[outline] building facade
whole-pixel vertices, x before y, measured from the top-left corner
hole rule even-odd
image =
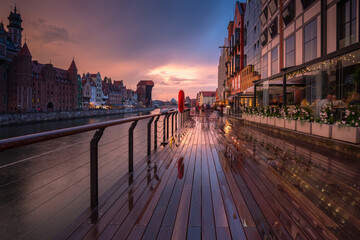
[[[360,91],[359,86],[360,57],[359,32],[359,0],[347,0],[337,1],[313,0],[309,1],[293,0],[282,1],[264,0],[262,8],[262,36],[260,37],[262,45],[262,79],[256,83],[256,95],[258,103],[265,106],[270,105],[309,105],[315,113],[319,112],[320,107],[319,103],[328,98],[339,101],[346,105],[358,97]]]
[[[152,105],[152,89],[154,86],[154,82],[151,80],[142,80],[137,84],[137,88],[136,92],[138,97],[138,102],[139,100],[140,104],[144,105],[147,107],[151,107]]]

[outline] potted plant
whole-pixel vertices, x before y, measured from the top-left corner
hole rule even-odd
[[[277,106],[276,105],[273,112],[273,116],[275,117],[275,126],[279,127],[284,128],[285,122],[283,116],[282,117],[283,112],[281,111],[284,111]]]
[[[270,113],[270,111],[269,107],[262,107],[260,110],[261,115],[260,120],[261,123],[264,124],[268,124],[268,117]]]
[[[334,122],[334,116],[333,114],[331,105],[328,102],[322,109],[320,113],[320,117],[314,120],[316,121],[312,123],[312,134],[315,135],[324,137],[329,138],[331,138],[332,130],[332,125]]]
[[[260,123],[260,118],[259,111],[258,107],[254,106],[253,109],[254,118],[254,122]]]
[[[275,112],[274,108],[268,107],[268,125],[276,126],[275,125],[275,121],[274,110]]]
[[[309,106],[305,106],[307,107],[301,108],[300,113],[300,117],[298,121],[297,122],[296,131],[302,132],[304,133],[311,134],[311,123],[314,119],[312,115],[311,114],[311,110]]]
[[[282,114],[284,116],[285,126],[283,126],[287,129],[294,130],[295,132],[296,128],[296,120],[292,120],[293,110],[289,109],[286,105],[283,109]]]
[[[360,117],[359,106],[351,106],[345,111],[345,115],[344,120],[340,121],[337,122],[335,126],[333,126],[332,131],[332,135],[330,136],[334,139],[345,141],[353,143],[360,143]]]

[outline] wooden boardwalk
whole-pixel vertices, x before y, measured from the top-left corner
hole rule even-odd
[[[109,191],[100,200],[100,205],[96,212],[87,211],[74,222],[68,226],[58,239],[225,239],[356,239],[360,234],[360,193],[358,188],[359,168],[347,165],[339,160],[332,160],[332,173],[329,168],[330,157],[300,146],[297,147],[280,139],[271,137],[254,129],[243,126],[239,123],[212,119],[197,118],[195,122],[189,123],[179,146],[167,146],[136,166],[134,174],[125,176]]]

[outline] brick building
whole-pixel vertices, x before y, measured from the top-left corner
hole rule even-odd
[[[152,89],[154,85],[154,82],[151,80],[141,80],[137,85],[137,90],[136,92],[138,96],[138,101],[147,107],[152,106],[152,102],[151,104],[152,98]]]
[[[50,64],[43,64],[33,61],[27,44],[25,43],[19,53],[14,58],[8,69],[8,112],[26,112],[49,111],[66,111],[75,110],[77,107],[77,68],[73,59],[68,70],[57,68]]]
[[[68,70],[66,70],[54,67],[52,64],[42,64],[32,60],[32,56],[26,42],[21,48],[22,40],[22,28],[21,26],[22,20],[20,15],[15,7],[8,17],[9,23],[7,26],[7,32],[1,22],[0,27],[0,113],[10,112],[8,113],[26,112],[75,110],[77,107],[77,69],[74,60],[72,62]]]

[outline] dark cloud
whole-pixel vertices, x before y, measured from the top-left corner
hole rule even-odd
[[[49,43],[56,41],[61,41],[66,42],[70,41],[69,33],[67,29],[50,24],[49,24],[43,19],[39,19],[31,23],[32,28],[33,26],[33,31],[35,31],[31,33],[35,33],[36,39],[42,42]]]

